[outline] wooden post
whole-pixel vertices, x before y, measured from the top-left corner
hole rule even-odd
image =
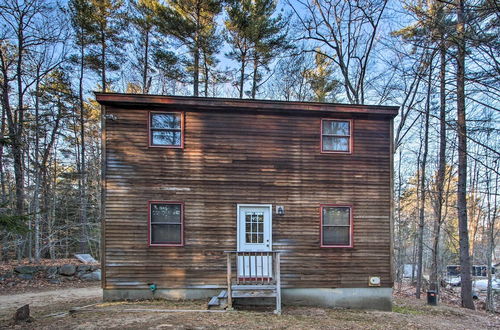
[[[232,301],[232,296],[231,277],[232,277],[231,270],[231,253],[228,252],[227,255],[227,293],[228,295],[227,299],[228,303],[227,310],[233,310]],[[238,256],[236,253],[236,258],[237,260]]]
[[[281,315],[281,290],[280,269],[280,253],[276,253],[275,258],[275,270],[276,282],[276,307],[275,314],[280,315]]]

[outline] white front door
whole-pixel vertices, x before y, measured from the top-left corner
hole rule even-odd
[[[253,278],[272,277],[272,261],[271,257],[267,256],[263,253],[250,253],[253,252],[261,252],[272,251],[272,205],[245,205],[241,204],[237,207],[238,217],[238,228],[237,247],[239,252],[249,252],[248,256],[240,256],[238,259],[238,276],[244,278]]]

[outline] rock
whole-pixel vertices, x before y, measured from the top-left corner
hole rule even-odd
[[[39,265],[35,267],[37,268],[37,270],[42,272],[45,271],[46,271],[46,269],[50,266],[43,265]]]
[[[17,321],[28,321],[31,319],[30,316],[30,312],[29,305],[27,304],[23,306],[16,310],[16,312],[14,316],[14,320]]]
[[[46,277],[49,278],[53,278],[57,277],[58,271],[58,267],[56,266],[49,266],[51,267],[47,267],[46,272]]]
[[[51,279],[50,278],[49,283],[54,284],[61,284],[61,280],[59,279],[53,278],[55,279]]]
[[[78,271],[76,272],[80,272],[82,273],[91,271],[91,266],[89,265],[78,265],[76,269]]]
[[[19,274],[16,276],[20,279],[25,280],[33,280],[34,276],[33,274]]]
[[[71,276],[75,274],[76,270],[76,266],[74,265],[69,264],[65,264],[59,268],[59,274],[67,276]]]
[[[100,265],[91,265],[90,271],[100,270],[98,269],[100,269]]]
[[[0,276],[0,281],[3,281],[7,279],[12,277],[13,275],[13,273],[12,272],[8,272],[6,273],[5,273],[1,275]]]
[[[81,275],[80,279],[86,281],[100,281],[101,279],[101,270],[97,270],[93,272]]]
[[[93,263],[98,262],[89,254],[75,254],[74,256],[83,263],[87,264],[89,263]]]
[[[24,265],[26,266],[18,266],[14,268],[14,269],[16,273],[25,274],[34,274],[38,272],[38,270],[37,266],[28,266]]]

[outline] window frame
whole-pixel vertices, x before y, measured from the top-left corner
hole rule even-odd
[[[328,154],[328,153],[341,154],[352,154],[354,145],[353,141],[354,133],[354,123],[353,119],[330,118],[321,118],[320,125],[320,152]],[[344,138],[348,137],[349,141],[348,145],[350,150],[346,151],[334,150],[324,150],[323,145],[323,122],[325,121],[332,121],[345,122],[349,122],[349,135],[327,135],[329,136],[340,137],[344,137]]]
[[[320,248],[354,248],[354,235],[353,210],[353,206],[350,204],[320,204]],[[349,245],[329,245],[323,243],[323,209],[326,207],[349,208],[350,212],[349,227],[350,227],[349,234]]]
[[[148,246],[153,247],[159,246],[166,247],[179,247],[184,246],[184,202],[176,201],[169,201],[153,200],[149,200],[148,203]],[[180,217],[180,243],[152,243],[152,237],[151,214],[151,204],[173,204],[180,205],[181,214]]]
[[[183,111],[148,111],[148,146],[151,148],[157,148],[178,149],[184,149],[184,117],[185,115]],[[152,114],[176,114],[180,115],[181,123],[180,131],[181,137],[181,141],[180,145],[159,145],[153,144],[152,132],[156,129],[152,127]]]

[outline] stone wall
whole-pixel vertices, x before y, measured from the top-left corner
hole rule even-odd
[[[51,283],[56,284],[60,283],[66,280],[73,280],[78,279],[84,281],[101,281],[101,274],[100,265],[70,264],[65,264],[58,266],[32,265],[22,265],[14,267],[12,270],[0,274],[0,282],[6,281],[10,279],[15,279],[29,281],[42,278],[47,280]]]

